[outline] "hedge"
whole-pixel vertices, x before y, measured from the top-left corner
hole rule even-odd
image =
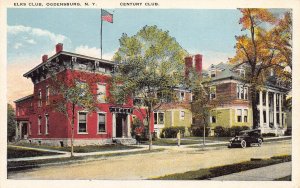
[[[177,136],[178,131],[180,131],[182,132],[180,133],[184,135],[185,131],[185,127],[183,126],[176,126],[172,127],[168,127],[164,128],[163,129],[160,136],[162,138],[176,138]]]
[[[216,126],[214,130],[214,132],[215,136],[224,137],[231,137],[239,134],[240,131],[251,129],[247,126],[234,126],[230,128],[220,126]]]
[[[203,128],[205,127],[201,126],[193,129],[192,130],[192,135],[195,136],[199,136],[199,137],[203,136]],[[207,127],[206,126],[205,133],[206,138],[209,134],[210,129]]]

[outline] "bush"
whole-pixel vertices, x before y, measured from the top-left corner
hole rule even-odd
[[[178,131],[181,131],[181,135],[182,133],[184,136],[185,131],[185,127],[183,126],[176,126],[174,127],[167,127],[163,129],[161,134],[161,138],[176,138],[177,136]]]
[[[247,130],[251,129],[247,126],[234,126],[230,128],[228,128],[220,126],[216,126],[214,130],[215,134],[215,136],[224,137],[231,137],[235,136],[239,134],[239,132],[246,130]]]
[[[192,135],[198,137],[202,137],[203,135],[203,131],[204,127],[202,126],[195,128],[192,130]],[[207,126],[205,129],[205,136],[207,137],[209,134],[210,130]]]
[[[262,136],[265,137],[275,137],[277,135],[274,133],[262,133]]]
[[[227,128],[220,126],[216,126],[214,130],[214,132],[215,136],[222,137],[228,137],[232,134],[230,134],[230,130],[231,129]]]
[[[286,136],[291,136],[292,134],[292,129],[291,128],[287,128],[287,129],[284,134]]]

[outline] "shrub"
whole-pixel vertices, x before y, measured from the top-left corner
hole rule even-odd
[[[194,136],[196,136],[199,137],[197,136],[202,137],[203,135],[203,131],[204,127],[202,126],[195,128],[192,130],[192,135]],[[209,134],[210,130],[207,126],[205,129],[205,136],[207,137]]]
[[[161,134],[161,138],[176,138],[177,136],[178,131],[182,131],[181,132],[184,136],[185,131],[185,127],[183,126],[177,126],[173,127],[167,127],[163,129]]]
[[[285,131],[284,135],[287,136],[291,136],[292,134],[292,130],[293,129],[289,128]]]
[[[230,132],[230,128],[226,128],[221,126],[216,126],[214,130],[215,136],[224,137],[229,137],[231,135]]]

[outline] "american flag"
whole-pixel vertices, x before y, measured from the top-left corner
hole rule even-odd
[[[111,14],[105,10],[102,10],[101,13],[101,18],[103,21],[107,21],[108,22],[113,23],[113,14]]]

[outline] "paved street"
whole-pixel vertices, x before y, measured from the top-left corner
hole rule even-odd
[[[236,163],[249,160],[251,158],[267,158],[276,155],[291,154],[291,140],[270,143],[266,143],[261,147],[252,147],[244,149],[239,148],[233,149],[229,149],[225,147],[221,147],[214,149],[210,149],[206,151],[199,149],[182,147],[169,149],[162,152],[153,153],[111,157],[94,161],[83,162],[78,164],[66,164],[51,166],[47,166],[20,172],[11,172],[7,175],[9,179],[147,179],[162,176],[167,174],[180,173],[197,169]]]

